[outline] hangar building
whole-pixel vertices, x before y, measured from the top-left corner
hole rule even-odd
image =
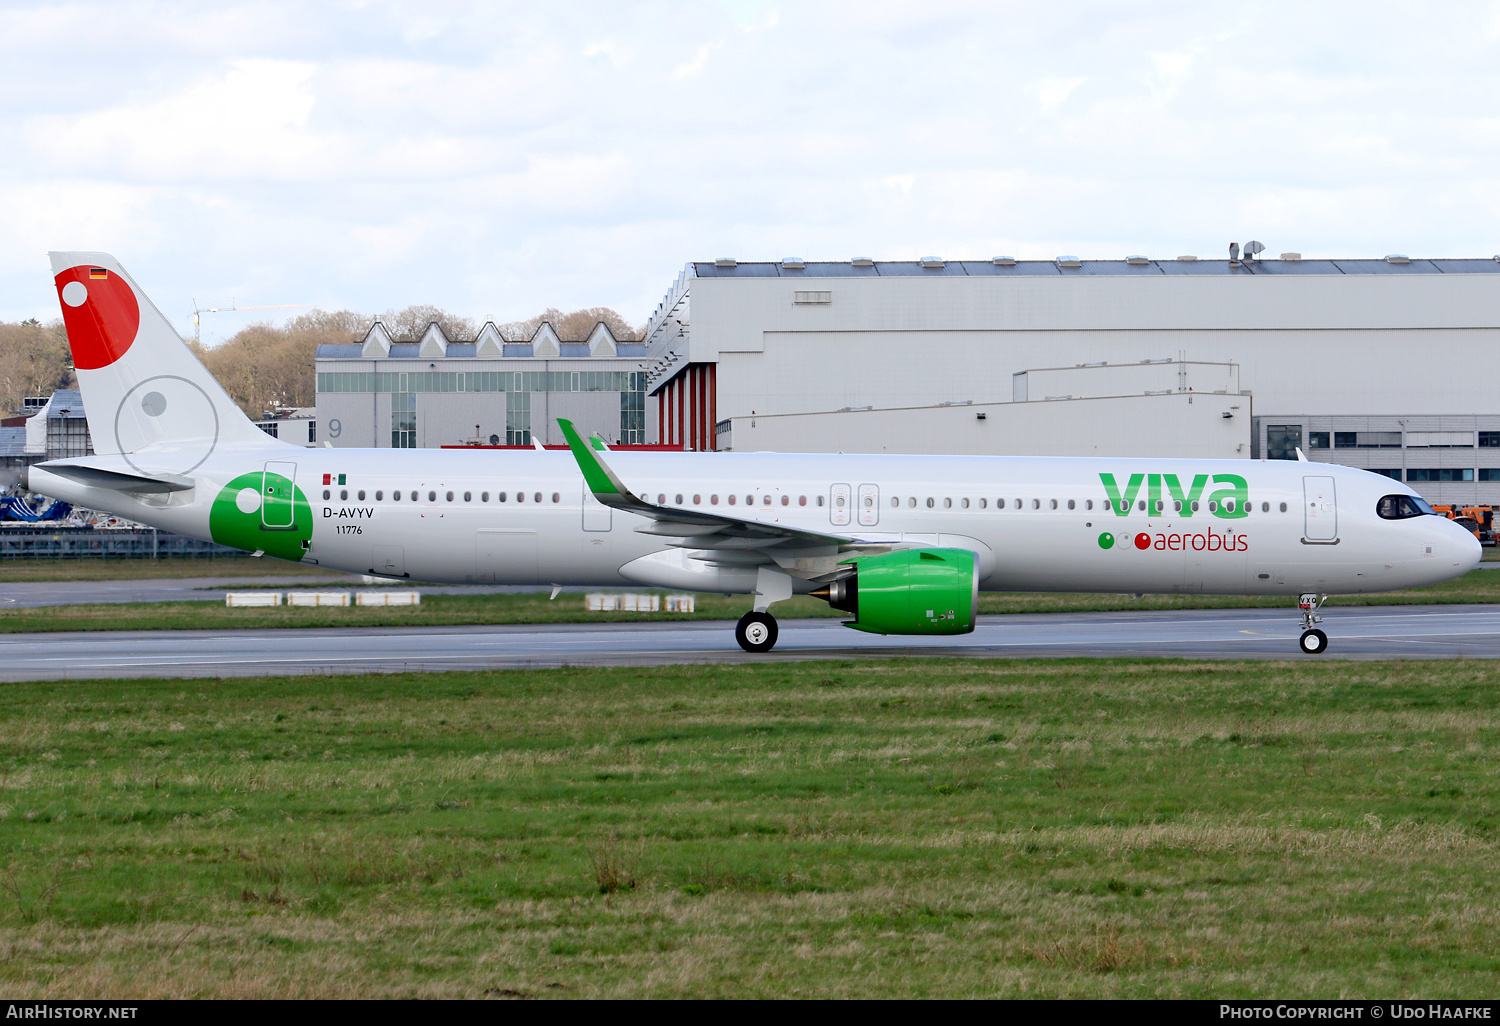
[[[1311,459],[1360,467],[1408,481],[1431,501],[1500,503],[1500,258],[1304,260],[1289,252],[1269,259],[988,260],[701,262],[687,264],[647,324],[647,388],[661,441],[695,449],[1193,456],[1294,459],[1298,447]]]

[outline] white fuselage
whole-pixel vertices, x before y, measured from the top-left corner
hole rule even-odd
[[[1382,495],[1413,493],[1398,482],[1355,469],[1302,462],[637,452],[613,451],[607,460],[629,488],[649,501],[851,538],[864,545],[965,547],[976,551],[983,590],[1018,590],[1247,594],[1356,593],[1422,586],[1453,578],[1476,565],[1481,551],[1473,535],[1439,516],[1381,520],[1375,506]],[[589,493],[569,451],[499,450],[306,449],[269,441],[266,447],[221,448],[190,474],[195,486],[168,496],[138,497],[31,468],[31,489],[194,537],[211,538],[208,509],[228,483],[273,462],[292,471],[313,515],[304,561],[332,568],[433,582],[610,586],[642,584],[716,591],[754,591],[754,570],[693,559],[691,544],[637,532],[646,518],[601,506]],[[805,592],[821,564],[777,559]],[[1226,477],[1245,482],[1233,504],[1212,500]]]

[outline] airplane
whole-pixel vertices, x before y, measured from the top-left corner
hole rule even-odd
[[[1318,612],[1327,596],[1421,587],[1463,575],[1480,562],[1480,543],[1400,482],[1357,469],[1299,461],[736,453],[622,452],[560,420],[569,451],[306,448],[270,437],[248,420],[114,257],[93,251],[50,254],[96,455],[31,465],[23,482],[32,492],[260,555],[375,576],[424,582],[657,587],[755,596],[735,638],[748,653],[769,652],[779,636],[771,605],[807,593],[850,615],[845,626],[882,635],[960,635],[974,630],[980,590],[1296,596],[1301,617],[1300,651],[1318,655],[1329,645]]]

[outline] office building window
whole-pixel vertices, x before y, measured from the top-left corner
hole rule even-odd
[[[1308,449],[1326,449],[1330,448],[1330,432],[1324,431],[1310,431],[1308,434]]]
[[[1296,460],[1296,450],[1302,443],[1302,425],[1267,425],[1267,455],[1270,460]]]
[[[1478,431],[1478,446],[1484,448],[1500,448],[1500,431]]]
[[[509,392],[507,396],[506,431],[506,445],[531,445],[531,408],[529,392]]]
[[[1477,472],[1479,481],[1500,481],[1500,468],[1480,468]]]
[[[1413,468],[1408,468],[1406,478],[1407,482],[1469,482],[1474,480],[1474,468],[1433,468],[1429,469]]]
[[[394,393],[392,397],[392,411],[391,448],[416,448],[416,395],[411,393]]]

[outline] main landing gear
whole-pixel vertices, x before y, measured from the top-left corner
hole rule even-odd
[[[1316,615],[1316,611],[1326,599],[1327,595],[1304,594],[1299,597],[1299,608],[1302,614],[1302,625],[1304,629],[1299,641],[1300,649],[1307,654],[1321,654],[1326,651],[1328,644],[1328,636],[1321,630],[1313,626],[1322,622],[1322,618]]]
[[[783,572],[765,567],[759,567],[757,573],[757,583],[752,611],[741,617],[736,626],[736,640],[744,651],[756,654],[768,652],[775,646],[779,633],[776,619],[768,613],[769,605],[792,597],[793,588],[791,576]]]
[[[737,624],[735,633],[737,642],[745,651],[758,654],[770,651],[777,641],[779,634],[776,619],[767,612],[751,611],[741,617]]]

